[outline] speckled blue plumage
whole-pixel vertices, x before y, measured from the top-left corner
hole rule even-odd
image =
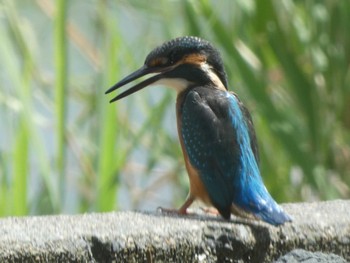
[[[262,181],[258,165],[258,156],[255,135],[249,113],[234,94],[221,90],[205,87],[197,87],[189,90],[183,100],[181,107],[181,133],[186,152],[193,167],[197,170],[213,204],[225,218],[229,218],[232,204],[262,220],[274,225],[278,225],[291,220],[289,216],[282,210],[269,194]]]

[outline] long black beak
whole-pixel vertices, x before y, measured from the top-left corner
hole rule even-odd
[[[104,93],[107,94],[129,83],[134,80],[151,73],[158,73],[164,71],[164,68],[162,71],[162,69],[158,67],[154,67],[150,68],[145,65],[141,67],[141,68],[127,76],[110,88]],[[155,82],[163,77],[163,74],[160,73],[145,80],[139,83],[125,91],[121,93],[117,96],[113,98],[110,102],[111,103],[118,100],[123,98],[136,92]]]

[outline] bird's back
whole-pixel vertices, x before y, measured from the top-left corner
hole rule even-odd
[[[194,87],[184,94],[179,108],[181,121],[181,134],[186,152],[192,165],[197,171],[204,184],[212,203],[224,217],[229,218],[233,205],[254,216],[272,224],[280,224],[290,219],[280,208],[267,191],[262,181],[258,165],[258,153],[254,129],[249,113],[235,95],[226,91],[205,87]]]

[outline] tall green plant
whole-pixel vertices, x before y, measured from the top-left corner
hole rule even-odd
[[[67,43],[66,24],[67,0],[57,0],[56,3],[55,26],[55,50],[54,54],[56,79],[55,82],[55,100],[56,136],[56,163],[57,173],[59,177],[59,187],[60,199],[62,203],[65,195],[66,173],[66,147],[67,145],[65,135],[66,137],[66,121],[68,92],[67,87],[68,72],[67,65],[68,65],[67,58]]]
[[[120,172],[121,166],[124,162],[122,155],[123,153],[123,149],[118,147],[118,153],[116,150],[115,142],[118,134],[118,130],[123,129],[119,124],[116,115],[116,105],[110,105],[105,97],[101,96],[97,96],[101,124],[99,128],[100,141],[98,159],[98,173],[97,206],[99,211],[109,211],[116,208],[117,200],[116,196],[118,184],[118,177]],[[105,2],[104,4],[100,4],[99,14],[102,25],[102,32],[106,39],[104,43],[104,62],[106,66],[106,71],[104,75],[104,80],[102,83],[102,87],[97,90],[103,94],[106,89],[114,83],[116,82],[116,78],[119,67],[117,53],[120,49],[121,41],[118,31],[114,25],[113,20],[108,19],[109,15],[108,8]]]

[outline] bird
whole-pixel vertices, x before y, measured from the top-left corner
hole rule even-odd
[[[257,140],[252,118],[248,110],[234,92],[228,90],[228,82],[223,60],[219,51],[208,41],[196,36],[183,36],[168,41],[160,45],[151,51],[146,58],[143,66],[121,80],[104,93],[108,94],[131,82],[152,73],[152,76],[134,85],[110,100],[111,103],[130,95],[148,86],[161,85],[173,88],[177,91],[176,108],[177,130],[183,154],[185,166],[189,177],[189,193],[183,205],[176,211],[180,214],[187,214],[187,210],[195,200],[199,200],[210,207],[214,207],[223,218],[229,220],[232,214],[239,217],[263,221],[269,224],[277,226],[293,220],[276,202],[269,193],[263,182],[259,167],[259,157]]]

